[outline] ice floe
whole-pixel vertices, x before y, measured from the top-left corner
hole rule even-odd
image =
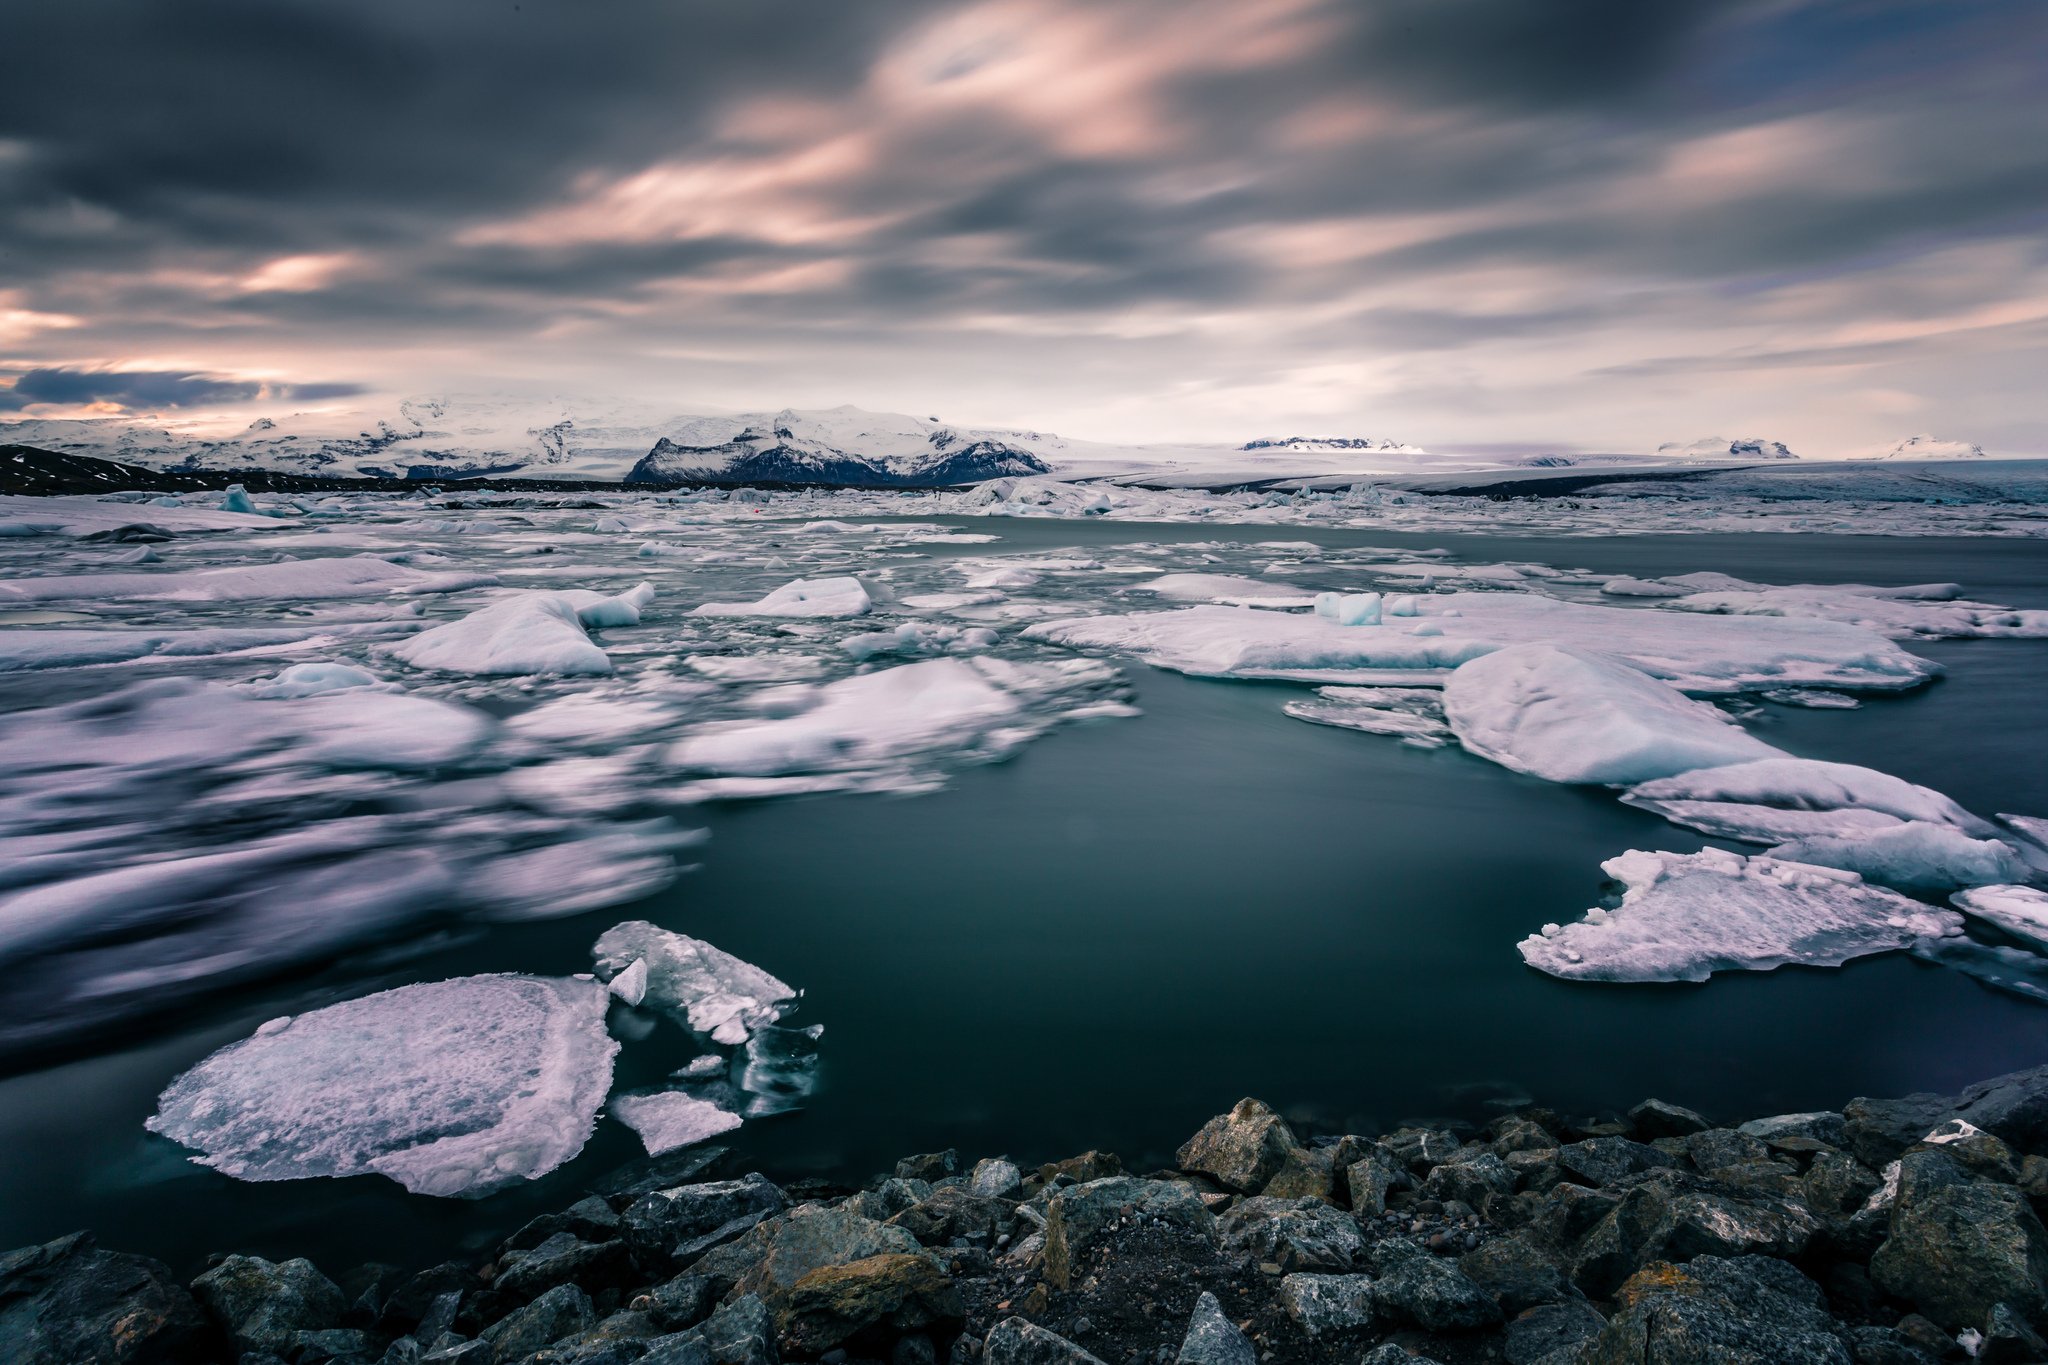
[[[196,1161],[248,1182],[379,1173],[422,1195],[475,1196],[552,1171],[582,1150],[608,1089],[618,1045],[604,1031],[605,988],[594,981],[513,975],[482,975],[403,986],[268,1024],[250,1038],[221,1049],[179,1077],[164,1092],[148,1128],[201,1153]]]
[[[1701,769],[1642,783],[1622,795],[1622,800],[1709,835],[1772,844],[1807,838],[1854,837],[1912,821],[1938,824],[1981,838],[1993,828],[1938,792],[1879,771],[1855,765],[1781,756],[1743,763]]]
[[[448,593],[497,583],[495,575],[475,572],[424,572],[371,555],[287,560],[268,564],[230,566],[199,570],[109,574],[86,573],[0,580],[0,601],[111,600],[147,600],[199,603],[267,601],[301,601],[386,595]]]
[[[1443,719],[1442,695],[1437,689],[1326,686],[1318,689],[1315,698],[1287,702],[1282,706],[1286,715],[1309,722],[1394,737],[1420,747],[1440,747],[1453,736]]]
[[[1769,850],[1775,858],[1854,871],[1868,881],[1902,890],[1945,893],[1960,887],[2004,883],[2024,877],[2026,869],[2015,849],[2000,840],[1973,838],[1948,825],[1910,821],[1844,835],[1812,835],[1788,842]]]
[[[1691,855],[1632,850],[1601,865],[1624,889],[1618,907],[1590,909],[1583,920],[1570,925],[1547,925],[1518,946],[1528,965],[1560,978],[1594,981],[1704,981],[1717,970],[1768,970],[1784,965],[1837,966],[1852,959],[1960,934],[1962,916],[1868,884],[1850,872],[1708,849]]]
[[[1558,782],[1624,784],[1771,756],[1779,752],[1740,728],[1720,711],[1605,655],[1542,644],[1507,646],[1465,664],[1452,673],[1444,688],[1444,713],[1453,732],[1467,750],[1513,769]]]
[[[797,997],[794,989],[762,970],[704,942],[643,921],[631,921],[612,927],[593,946],[598,974],[609,982],[644,963],[644,989],[635,1003],[662,1010],[715,1042],[729,1046],[743,1043],[751,1032],[780,1018],[786,1006]]]
[[[1174,573],[1128,586],[1128,591],[1150,593],[1167,600],[1223,603],[1237,605],[1280,605],[1297,607],[1309,605],[1314,600],[1291,585],[1235,575],[1199,573]]]
[[[869,594],[858,578],[844,576],[811,580],[797,579],[752,602],[707,602],[695,608],[691,614],[699,616],[750,616],[812,618],[830,618],[856,616],[868,612],[873,604]]]
[[[589,638],[588,628],[636,624],[655,592],[652,585],[644,582],[628,592],[611,597],[587,591],[521,591],[457,620],[429,629],[390,648],[390,654],[419,669],[480,675],[607,675],[614,670],[608,654]]]
[[[2024,885],[1984,885],[1957,892],[1950,902],[1966,914],[2024,942],[2041,951],[2048,952],[2048,892]]]
[[[1026,639],[1131,653],[1156,665],[1201,676],[1296,679],[1311,682],[1430,683],[1469,660],[1514,643],[1577,645],[1598,650],[1688,692],[1712,694],[1792,685],[1894,690],[1915,686],[1940,673],[1939,666],[1911,654],[1877,633],[1841,623],[1768,617],[1707,617],[1570,602],[1528,593],[1442,593],[1418,599],[1415,617],[1390,617],[1380,626],[1346,625],[1319,615],[1212,605],[1149,613],[1082,617],[1044,622],[1025,630]]]
[[[621,1095],[609,1102],[608,1111],[640,1136],[648,1154],[658,1155],[692,1145],[742,1127],[742,1116],[719,1107],[715,1102],[676,1091]]]
[[[1710,614],[1767,616],[1834,621],[1863,627],[1896,638],[2048,638],[2048,611],[2017,609],[1962,599],[1960,585],[1944,583],[1888,587],[1858,584],[1767,586],[1719,574],[1705,573],[1647,581],[1631,579],[1612,580],[1602,590],[1610,594],[1658,597],[1664,609]]]

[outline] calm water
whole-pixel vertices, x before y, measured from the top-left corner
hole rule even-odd
[[[1837,1105],[1852,1095],[1947,1087],[2048,1058],[2048,1010],[1902,956],[1866,960],[1841,970],[1726,975],[1705,986],[1571,986],[1522,967],[1513,944],[1546,921],[1574,918],[1599,896],[1599,861],[1632,846],[1691,851],[1704,842],[1598,792],[1555,787],[1465,756],[1292,721],[1279,712],[1296,687],[1199,681],[1139,667],[1131,672],[1143,717],[1057,731],[1005,765],[960,772],[943,792],[917,797],[838,797],[709,810],[705,868],[644,904],[439,943],[383,965],[359,963],[245,992],[137,1029],[133,1043],[0,1079],[0,1247],[91,1225],[108,1245],[151,1252],[188,1271],[213,1249],[311,1255],[331,1271],[371,1258],[420,1264],[490,1240],[638,1152],[632,1135],[608,1121],[580,1159],[535,1185],[473,1204],[413,1198],[379,1178],[246,1186],[200,1169],[140,1128],[170,1076],[268,1018],[404,982],[487,970],[576,971],[599,931],[636,915],[709,940],[807,989],[799,1022],[826,1025],[824,1084],[807,1111],[748,1124],[737,1145],[770,1174],[863,1178],[908,1152],[948,1146],[1039,1161],[1098,1146],[1156,1164],[1203,1119],[1250,1093],[1335,1129],[1477,1112],[1487,1098],[1526,1092],[1567,1109],[1622,1107],[1652,1093],[1717,1114]],[[1286,539],[1446,548],[1462,555],[1653,575],[1712,568],[1764,581],[1958,581],[1987,599],[2048,608],[2048,545],[1764,535],[1566,540],[975,520],[1007,553],[1135,540]],[[1801,755],[1866,763],[1941,789],[1978,811],[2048,812],[2048,642],[1917,645],[1952,675],[1924,692],[1846,712],[1771,710],[1765,736]],[[689,1051],[676,1035],[622,1054],[621,1084],[652,1080]]]

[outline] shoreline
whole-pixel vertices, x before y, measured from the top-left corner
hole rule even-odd
[[[779,1360],[1107,1365],[1506,1361],[1513,1365],[1791,1360],[1900,1365],[1945,1359],[2025,1361],[2047,1357],[2048,1065],[1979,1083],[1955,1095],[1852,1100],[1839,1111],[1759,1116],[1729,1126],[1652,1098],[1621,1116],[1575,1117],[1520,1105],[1486,1122],[1367,1135],[1302,1133],[1258,1100],[1246,1099],[1181,1144],[1172,1169],[1141,1173],[1098,1151],[1032,1166],[949,1151],[906,1157],[861,1189],[726,1170],[727,1151],[700,1146],[628,1163],[567,1208],[532,1219],[485,1256],[410,1272],[223,1254],[186,1284],[153,1260],[99,1247],[87,1231],[0,1255],[0,1357],[14,1363],[243,1361],[247,1365],[770,1365]]]

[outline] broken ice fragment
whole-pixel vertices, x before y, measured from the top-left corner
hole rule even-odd
[[[646,971],[645,988],[638,1003],[668,1012],[693,1030],[729,1047],[743,1042],[752,1030],[780,1018],[785,1003],[796,998],[794,989],[765,972],[704,942],[640,921],[628,921],[608,930],[593,947],[598,973],[609,982],[638,964]]]
[[[677,1091],[652,1094],[617,1096],[608,1107],[611,1114],[639,1134],[649,1155],[658,1155],[698,1143],[741,1126],[743,1119],[710,1101]]]

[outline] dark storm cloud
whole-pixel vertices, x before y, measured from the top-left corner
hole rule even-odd
[[[1672,327],[1833,274],[1881,269],[1959,244],[2037,236],[2048,210],[2048,6],[2026,0],[1153,0],[872,0],[837,6],[806,0],[355,0],[17,0],[0,47],[0,305],[80,320],[38,364],[119,360],[123,332],[165,355],[245,337],[239,368],[261,364],[264,338],[373,348],[396,334],[478,352],[573,320],[579,342],[755,333],[834,338],[939,335],[953,318],[1053,334],[1138,314],[1301,313],[1295,330],[1240,362],[1249,383],[1269,364],[1334,348],[1454,349],[1611,327],[1633,307]],[[335,259],[301,285],[266,283],[265,268],[300,255]],[[164,394],[229,397],[196,369]]]
[[[28,369],[17,376],[11,388],[0,388],[0,410],[18,411],[32,405],[86,405],[103,402],[138,410],[187,408],[249,402],[261,398],[313,401],[351,396],[363,392],[362,385],[339,383],[272,385],[187,372],[165,371],[102,371],[57,367]]]

